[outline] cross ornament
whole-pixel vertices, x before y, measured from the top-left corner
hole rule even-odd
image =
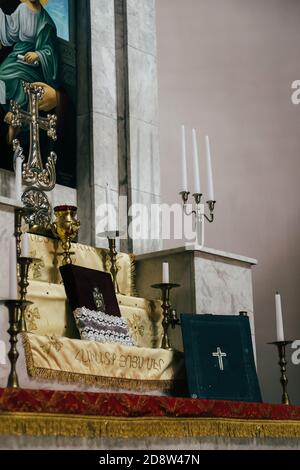
[[[213,352],[212,355],[214,357],[218,357],[219,367],[222,372],[224,370],[223,357],[227,357],[227,354],[223,352],[222,352],[220,347],[217,347],[217,352]]]
[[[51,221],[51,206],[48,198],[45,193],[54,189],[56,182],[56,168],[55,168],[57,157],[55,153],[51,151],[44,168],[41,154],[40,143],[40,129],[46,131],[49,138],[54,141],[57,139],[56,130],[56,126],[57,116],[48,114],[46,118],[39,115],[39,103],[42,99],[45,92],[43,86],[23,82],[23,88],[28,97],[29,109],[28,111],[23,110],[17,102],[11,101],[12,118],[11,125],[15,128],[19,128],[24,124],[29,125],[30,139],[30,145],[28,159],[22,166],[22,182],[28,186],[22,196],[22,201],[24,205],[23,212],[23,216],[27,224],[40,228],[47,229]],[[14,160],[18,157],[25,161],[23,150],[18,139],[13,140]]]
[[[54,141],[57,140],[56,129],[56,123],[57,119],[56,115],[49,115],[46,117],[39,116],[39,103],[42,99],[44,94],[44,87],[23,82],[24,92],[28,95],[29,111],[23,111],[18,103],[11,101],[12,117],[11,125],[15,128],[21,127],[23,123],[29,124],[30,132],[30,146],[28,160],[23,166],[23,180],[25,184],[34,185],[42,190],[49,191],[53,189],[56,183],[56,176],[55,165],[57,157],[55,153],[51,152],[44,169],[42,161],[40,146],[39,133],[40,129],[46,131],[49,138]],[[15,139],[14,144],[15,150],[19,142]]]

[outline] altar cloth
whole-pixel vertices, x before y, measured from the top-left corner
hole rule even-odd
[[[124,439],[153,437],[162,438],[228,437],[235,438],[284,438],[292,439],[300,437],[300,407],[268,404],[166,397],[109,393],[85,393],[42,390],[0,389],[0,436],[55,436],[97,438],[120,438]]]
[[[183,353],[171,350],[144,348],[115,344],[80,340],[51,336],[41,336],[29,333],[23,333],[22,337],[25,354],[28,375],[33,378],[52,380],[56,382],[95,385],[101,388],[122,389],[138,391],[166,391],[183,388],[185,383],[184,364]]]

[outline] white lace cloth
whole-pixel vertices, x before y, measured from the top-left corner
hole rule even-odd
[[[129,332],[127,321],[125,318],[108,315],[99,311],[92,311],[84,307],[74,310],[74,317],[82,340],[98,341],[104,343],[118,343],[129,346],[135,346],[134,342]]]

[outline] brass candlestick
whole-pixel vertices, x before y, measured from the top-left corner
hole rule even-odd
[[[279,360],[278,365],[279,363],[281,374],[280,381],[283,390],[281,403],[285,405],[291,405],[287,389],[288,380],[287,375],[287,369],[286,350],[286,346],[292,344],[292,341],[277,341],[275,342],[268,343],[276,346],[278,350]]]
[[[77,207],[73,206],[63,205],[65,206],[58,206],[54,208],[54,213],[56,218],[54,222],[51,224],[51,228],[54,234],[60,238],[63,250],[63,260],[62,264],[67,265],[72,264],[71,254],[75,254],[70,251],[71,247],[71,242],[77,237],[80,226],[80,222],[76,219],[77,215]]]
[[[177,324],[178,320],[172,312],[171,308],[170,299],[170,293],[171,289],[176,288],[181,286],[179,284],[169,283],[158,283],[160,284],[155,284],[150,287],[157,289],[160,289],[162,294],[162,301],[163,319],[162,323],[163,329],[163,334],[161,346],[162,349],[172,350],[168,334],[169,325]]]
[[[15,232],[14,232],[16,240],[17,255],[17,259],[20,257],[21,253],[21,245],[22,229],[22,225],[23,209],[19,208],[16,208],[15,211]]]
[[[10,373],[8,378],[7,387],[18,388],[19,386],[19,382],[16,367],[17,362],[19,355],[17,348],[18,336],[20,332],[20,323],[21,311],[33,302],[17,300],[5,300],[4,303],[9,311],[9,327],[8,332],[10,336],[10,340],[11,347],[8,353],[8,357],[10,361],[11,367]]]
[[[18,257],[18,263],[20,267],[19,288],[20,286],[20,300],[25,303],[21,306],[20,321],[20,332],[26,332],[27,330],[25,318],[25,313],[27,305],[26,306],[27,289],[29,285],[28,279],[29,269],[30,265],[34,262],[41,261],[37,258],[27,257]]]
[[[120,268],[117,263],[117,256],[118,254],[116,248],[116,240],[119,236],[119,231],[114,231],[116,232],[107,232],[106,237],[107,235],[109,246],[109,251],[110,261],[111,265],[110,270],[112,277],[115,290],[115,292],[119,294],[120,293],[118,284],[117,279],[117,275],[120,269]]]
[[[14,218],[14,234],[16,238],[17,259],[21,256],[21,248],[22,228],[22,219],[29,216],[33,213],[33,209],[22,207],[15,207]]]

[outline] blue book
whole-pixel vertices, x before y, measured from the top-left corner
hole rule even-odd
[[[232,400],[254,402],[261,402],[262,400],[254,359],[250,326],[248,317],[235,315],[182,314],[181,319],[186,368],[189,393],[191,397],[221,400]]]

